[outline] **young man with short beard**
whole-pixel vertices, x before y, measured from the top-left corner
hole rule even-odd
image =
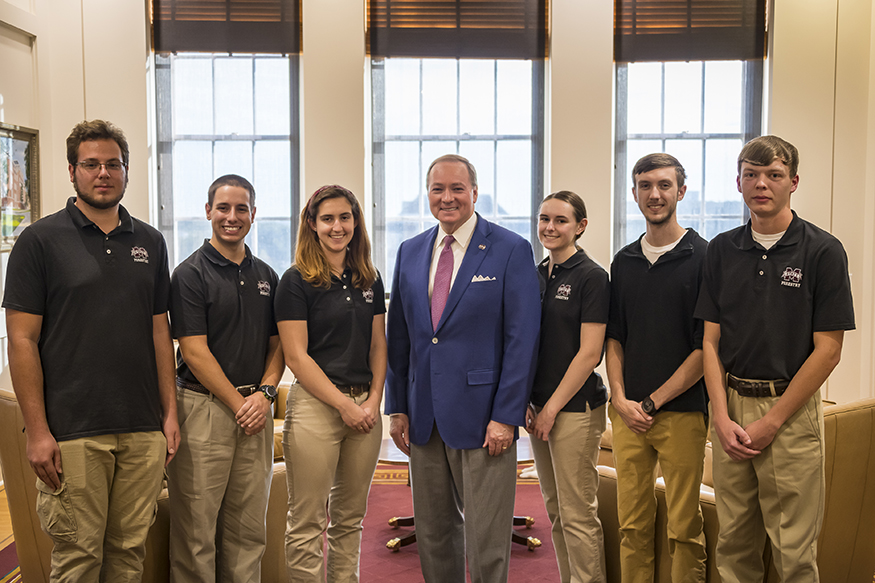
[[[693,318],[707,244],[695,231],[678,225],[676,208],[686,191],[684,167],[671,155],[660,153],[643,156],[632,170],[634,197],[646,221],[646,232],[635,242],[618,251],[611,266],[611,301],[606,363],[612,394],[609,414],[612,421],[614,454],[617,469],[622,583],[651,583],[654,579],[654,549],[656,505],[654,490],[657,462],[665,479],[672,580],[676,583],[705,580],[705,542],[699,492],[704,466],[707,402],[702,373],[702,322]]]
[[[65,208],[34,223],[23,231],[10,254],[4,300],[13,386],[25,421],[28,459],[37,476],[37,509],[42,528],[53,541],[51,582],[140,581],[146,536],[154,518],[165,466],[178,450],[179,431],[173,385],[173,356],[167,316],[169,278],[165,242],[159,231],[134,218],[120,205],[128,180],[129,148],[122,131],[107,121],[95,120],[78,124],[67,139],[68,171],[77,196],[69,199]]]

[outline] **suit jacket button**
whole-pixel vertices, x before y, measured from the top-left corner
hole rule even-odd
[[[432,338],[432,343],[435,344],[439,343],[438,342],[438,339],[435,337]]]

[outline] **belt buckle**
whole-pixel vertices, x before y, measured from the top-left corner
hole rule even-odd
[[[250,396],[255,393],[258,386],[259,385],[251,384],[249,385],[244,385],[239,387],[235,387],[237,391],[241,396],[246,397]]]
[[[351,397],[355,397],[359,396],[365,392],[364,389],[363,385],[350,385],[350,391],[349,393]]]

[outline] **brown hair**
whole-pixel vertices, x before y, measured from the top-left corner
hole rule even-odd
[[[741,172],[741,166],[743,162],[759,166],[769,166],[776,158],[787,166],[791,178],[797,175],[799,156],[797,148],[788,142],[777,136],[767,135],[752,139],[742,148],[737,161],[739,176]]]
[[[460,163],[466,166],[469,175],[470,185],[473,188],[477,188],[477,175],[476,170],[472,163],[469,160],[462,156],[457,154],[446,154],[435,159],[428,168],[426,175],[426,187],[428,187],[430,174],[435,165],[446,162],[455,163]]]
[[[249,195],[249,203],[250,209],[255,208],[255,191],[253,186],[248,180],[241,176],[234,174],[226,174],[216,179],[211,185],[208,190],[208,205],[211,209],[214,202],[215,194],[220,187],[227,186],[232,186],[242,188],[248,191]]]
[[[129,163],[129,148],[128,143],[122,130],[110,122],[98,119],[90,121],[82,121],[74,127],[66,140],[67,156],[68,163],[75,166],[78,162],[79,148],[80,144],[85,141],[106,140],[114,140],[118,145],[121,151],[123,164],[127,167]]]
[[[633,188],[637,186],[635,176],[658,169],[670,167],[674,167],[677,175],[677,184],[678,188],[684,187],[686,176],[684,168],[676,158],[666,153],[653,153],[640,158],[636,163],[632,171]]]
[[[377,279],[377,272],[372,262],[370,244],[358,201],[352,192],[340,185],[328,185],[320,188],[311,196],[301,213],[295,257],[295,265],[305,281],[317,287],[331,287],[331,275],[330,266],[324,254],[316,232],[309,225],[316,222],[319,207],[323,201],[334,198],[344,198],[350,205],[355,223],[355,227],[346,256],[346,263],[352,272],[352,282],[355,288],[365,290],[371,287]]]
[[[549,200],[553,199],[568,203],[573,209],[575,221],[578,225],[583,220],[587,218],[587,213],[584,201],[579,195],[571,191],[563,190],[552,193],[544,198],[541,204]],[[583,234],[582,232],[575,237],[576,241]]]

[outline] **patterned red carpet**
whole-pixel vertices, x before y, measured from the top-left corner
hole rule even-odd
[[[18,561],[15,549],[15,543],[13,542],[0,551],[0,583],[11,583],[20,581],[20,575],[18,565]]]
[[[361,583],[422,583],[416,544],[402,548],[397,552],[392,552],[385,547],[386,542],[397,536],[402,536],[411,530],[402,526],[396,530],[388,526],[387,521],[394,516],[408,516],[412,514],[412,502],[409,489],[406,484],[407,473],[405,468],[380,465],[370,492],[368,512],[364,522],[361,563]],[[533,528],[515,527],[522,536],[532,536],[541,540],[542,546],[534,551],[528,551],[525,546],[514,544],[511,553],[509,583],[554,583],[559,580],[550,535],[550,527],[537,482],[533,480],[520,480],[517,485],[516,504],[516,514],[535,517]]]

